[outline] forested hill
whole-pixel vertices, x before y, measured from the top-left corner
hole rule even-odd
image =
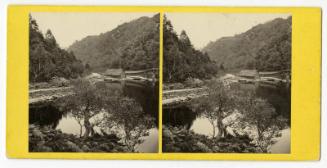
[[[164,82],[183,82],[189,78],[195,78],[204,79],[209,78],[213,76],[217,73],[217,66],[215,62],[211,61],[207,54],[195,49],[192,44],[185,31],[182,31],[179,37],[174,30],[173,26],[169,20],[164,16],[163,34],[164,32],[163,41],[163,74],[163,78]]]
[[[224,65],[222,66],[228,69],[239,68],[245,68],[263,70],[268,71],[275,70],[279,70],[290,69],[291,62],[291,36],[292,18],[290,17],[286,19],[278,18],[263,24],[260,24],[241,34],[236,35],[232,37],[225,37],[221,38],[214,42],[210,42],[206,47],[204,47],[203,51],[208,53],[211,58],[216,61],[219,66]]]
[[[46,82],[50,80],[54,77],[63,77],[67,79],[71,78],[75,78],[81,75],[84,71],[84,67],[81,61],[77,60],[72,52],[68,52],[60,48],[57,43],[55,38],[49,29],[44,36],[39,29],[36,21],[30,15],[29,22],[29,76],[30,82]]]
[[[127,23],[122,24],[111,31],[94,36],[89,36],[72,44],[68,49],[69,51],[73,51],[77,58],[90,65],[92,69],[99,70],[103,70],[109,68],[116,68],[121,67],[127,70],[133,70],[153,68],[158,68],[159,60],[159,14],[157,14],[152,17],[142,17]],[[110,22],[109,18],[108,22]]]

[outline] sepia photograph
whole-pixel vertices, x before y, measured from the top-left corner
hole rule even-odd
[[[283,13],[165,13],[163,27],[163,91],[162,106],[163,124],[162,128],[163,144],[162,151],[168,153],[290,153],[291,139],[291,78],[292,14]]]
[[[91,13],[83,12],[76,13],[72,12],[32,12],[29,16],[29,145],[29,152],[93,152],[132,153],[158,153],[159,79],[160,14],[154,13],[128,12],[124,13],[96,12]]]

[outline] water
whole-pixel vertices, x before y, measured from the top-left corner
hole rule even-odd
[[[138,83],[106,83],[107,86],[120,90],[124,95],[135,99],[142,107],[145,113],[153,118],[154,122],[150,129],[148,131],[149,135],[142,137],[143,142],[135,146],[136,151],[141,152],[158,152],[158,106],[159,102],[158,98],[159,92],[158,88],[158,84],[151,85],[150,83],[146,85]],[[42,126],[49,126],[54,129],[60,130],[65,133],[69,134],[73,134],[79,136],[82,128],[82,134],[85,130],[79,124],[72,114],[68,113],[70,112],[60,111],[54,104],[44,104],[43,106],[37,107],[30,107],[29,112],[29,124],[36,124]],[[94,127],[95,132],[100,132],[100,127]],[[114,132],[122,132],[122,130],[115,128]],[[101,119],[101,116],[97,117]]]
[[[276,140],[277,142],[271,146],[269,151],[272,153],[290,153],[290,142],[291,132],[289,128],[282,130],[281,133],[282,134],[281,137],[276,138]]]
[[[270,153],[289,153],[290,149],[290,123],[291,101],[290,88],[285,87],[260,86],[252,84],[243,84],[239,87],[233,89],[248,90],[254,89],[257,97],[265,99],[274,107],[278,117],[282,117],[285,121],[285,130],[281,130],[282,136],[276,139],[278,143],[272,144]],[[180,107],[163,109],[163,123],[166,125],[170,125],[174,126],[181,127],[181,126],[194,131],[196,133],[204,135],[211,137],[213,132],[213,128],[209,121],[209,119],[199,115],[191,110],[186,106],[182,106]],[[215,132],[218,132],[217,128]]]

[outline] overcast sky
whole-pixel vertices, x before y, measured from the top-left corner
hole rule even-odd
[[[128,22],[143,16],[147,16],[152,17],[155,13],[53,13],[40,12],[36,13],[31,13],[32,17],[37,21],[40,30],[45,33],[47,29],[50,29],[55,37],[59,46],[65,48],[69,47],[72,43],[85,37],[89,35],[97,35],[111,30],[115,28],[119,25],[125,22]]]
[[[170,20],[175,30],[179,35],[182,30],[185,30],[195,48],[200,49],[207,45],[210,41],[214,41],[222,37],[231,36],[242,33],[248,30],[254,26],[258,24],[267,22],[276,18],[287,18],[290,14],[234,14],[212,13],[166,13],[166,17]]]

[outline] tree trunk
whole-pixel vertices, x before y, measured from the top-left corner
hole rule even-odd
[[[83,126],[80,120],[78,120],[78,123],[80,127],[80,132],[79,136],[81,139],[82,135],[82,132]]]
[[[215,132],[215,126],[213,121],[212,123],[213,129],[213,133],[212,138],[214,138],[216,133]]]
[[[261,141],[263,140],[262,130],[261,132],[260,128],[258,123],[256,127],[257,127],[258,140]]]
[[[124,132],[125,130],[125,143],[129,149],[131,151],[129,152],[134,152],[134,146],[131,145],[130,140],[130,130],[128,130],[125,128]]]
[[[223,120],[221,113],[223,112],[218,112],[217,116],[218,114],[217,121],[217,126],[218,130],[216,138],[219,139],[225,136],[225,132],[223,123],[222,122],[222,118]]]
[[[83,137],[87,137],[91,134],[92,135],[94,133],[93,128],[89,120],[90,118],[87,114],[84,119],[84,122],[85,132],[83,136]]]

